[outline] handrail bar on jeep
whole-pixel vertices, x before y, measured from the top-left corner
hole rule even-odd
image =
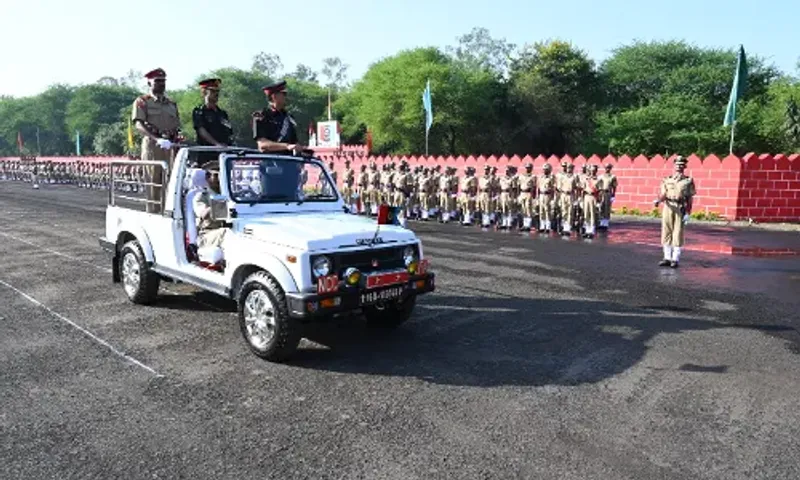
[[[110,185],[109,192],[109,205],[116,206],[116,198],[131,200],[147,204],[159,204],[162,212],[164,208],[166,189],[168,185],[169,173],[169,165],[166,161],[144,160],[113,160],[108,162],[109,168],[109,181]],[[123,195],[115,195],[115,186],[117,182],[114,173],[114,166],[161,166],[161,183],[137,182],[132,182],[142,185],[146,185],[154,187],[161,187],[160,199],[156,200],[134,198]],[[132,183],[128,181],[119,181],[119,183]]]

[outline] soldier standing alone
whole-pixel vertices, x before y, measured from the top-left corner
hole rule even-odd
[[[692,177],[684,175],[687,162],[681,155],[674,160],[675,168],[675,173],[663,179],[661,183],[659,197],[655,205],[663,201],[661,233],[664,257],[658,266],[669,266],[673,268],[678,268],[681,249],[684,244],[684,224],[688,222],[692,210],[693,198],[696,193],[695,184]]]
[[[180,128],[180,121],[177,104],[165,95],[166,81],[166,74],[163,69],[159,68],[145,74],[150,88],[150,93],[138,97],[133,104],[132,121],[143,137],[141,147],[141,160],[167,161],[168,167],[172,168],[172,156],[173,142],[181,141]],[[147,186],[147,213],[160,213],[161,209],[160,205],[162,186]],[[161,167],[150,166],[145,169],[145,183],[164,184]]]

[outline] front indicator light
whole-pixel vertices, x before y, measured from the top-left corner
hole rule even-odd
[[[414,274],[416,273],[418,268],[418,263],[415,261],[413,261],[409,263],[407,267],[409,273],[413,275]]]
[[[335,298],[330,298],[322,300],[320,302],[321,307],[325,308],[329,308],[337,306],[341,304],[341,299],[338,297],[333,297]]]
[[[346,281],[349,285],[353,286],[358,284],[361,278],[361,272],[356,269],[351,267],[345,273],[345,277]]]

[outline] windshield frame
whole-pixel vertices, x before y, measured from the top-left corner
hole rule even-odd
[[[342,200],[336,184],[322,161],[314,157],[305,157],[264,153],[245,153],[244,155],[238,154],[224,154],[220,156],[221,183],[229,200],[235,204],[252,205],[329,204],[337,204]],[[279,162],[291,162],[297,164],[309,164],[318,167],[332,189],[332,195],[320,198],[294,197],[290,199],[260,199],[251,201],[245,200],[234,194],[232,169],[235,161],[258,161],[258,170],[261,175],[265,175],[264,162],[268,160]]]

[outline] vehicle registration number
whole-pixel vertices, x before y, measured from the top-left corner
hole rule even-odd
[[[404,288],[403,286],[399,286],[376,291],[365,292],[360,295],[360,305],[366,305],[373,304],[381,301],[385,301],[397,299],[402,295]]]

